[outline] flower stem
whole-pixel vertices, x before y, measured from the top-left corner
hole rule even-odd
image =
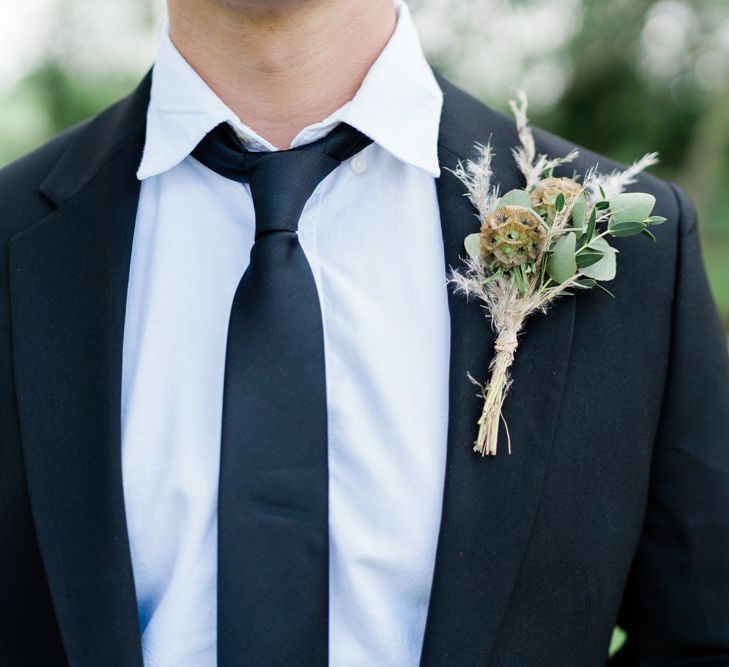
[[[498,351],[494,359],[490,379],[483,391],[484,403],[481,415],[477,423],[479,427],[477,438],[474,444],[474,451],[484,456],[496,454],[498,441],[499,426],[502,415],[502,409],[510,381],[508,370],[513,360],[513,354],[506,351]]]

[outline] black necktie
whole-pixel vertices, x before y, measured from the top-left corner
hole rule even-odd
[[[314,277],[298,239],[297,228],[305,204],[320,181],[341,163],[367,146],[371,139],[342,123],[319,142],[279,152],[247,152],[227,124],[222,124],[209,133],[192,153],[194,157],[219,174],[250,185],[256,217],[256,231],[249,264],[235,292],[229,323],[225,369],[218,518],[218,666],[222,667],[316,666],[328,664],[328,488],[326,395],[322,317]]]

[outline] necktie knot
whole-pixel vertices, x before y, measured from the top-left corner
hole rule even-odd
[[[270,152],[247,150],[227,123],[222,123],[208,133],[191,154],[202,163],[225,177],[249,184],[256,214],[256,239],[265,234],[273,232],[296,232],[301,214],[306,203],[320,182],[343,161],[351,157],[371,143],[371,139],[348,125],[342,123],[320,140],[288,150]]]

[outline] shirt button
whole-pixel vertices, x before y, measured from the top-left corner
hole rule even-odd
[[[360,153],[353,157],[350,161],[350,166],[352,170],[355,174],[361,174],[365,172],[367,168],[367,161],[365,157]]]

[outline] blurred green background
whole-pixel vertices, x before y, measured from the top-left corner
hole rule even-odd
[[[628,162],[653,149],[660,152],[662,161],[656,172],[679,183],[690,193],[699,211],[708,273],[725,326],[729,331],[729,207],[725,202],[729,173],[729,2],[720,0],[410,0],[429,59],[449,77],[493,106],[503,110],[516,85],[530,94],[532,122],[615,159]],[[162,0],[127,0],[103,4],[95,0],[27,0],[6,7],[0,35],[0,165],[5,164],[68,126],[92,114],[131,90],[153,61],[156,39],[165,14]]]

